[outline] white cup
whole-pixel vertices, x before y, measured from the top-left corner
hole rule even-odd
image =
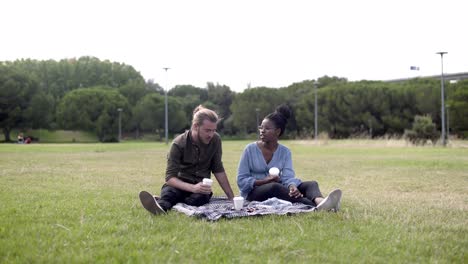
[[[269,169],[269,174],[273,176],[278,176],[280,172],[280,171],[277,167],[273,167]]]
[[[213,180],[206,178],[203,179],[203,184],[207,185],[212,186]]]
[[[240,197],[234,197],[233,199],[234,205],[234,209],[237,210],[241,210],[243,207],[244,202],[244,198],[239,196]]]

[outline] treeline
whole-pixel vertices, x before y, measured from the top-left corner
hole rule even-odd
[[[102,61],[93,57],[83,57],[76,59],[66,59],[58,61],[19,60],[11,62],[0,62],[0,124],[6,140],[10,141],[10,130],[15,129],[27,130],[41,128],[54,130],[59,129],[93,131],[102,142],[117,140],[119,113],[124,135],[138,138],[143,132],[164,136],[164,90],[153,80],[146,81],[132,66],[114,62]],[[318,132],[327,134],[332,138],[345,138],[355,136],[378,137],[386,135],[401,136],[405,130],[410,128],[416,116],[429,115],[440,130],[440,79],[414,79],[398,83],[371,81],[348,82],[346,78],[324,76],[317,79],[318,113]],[[314,80],[307,80],[284,88],[255,87],[247,89],[240,93],[232,92],[228,86],[211,83],[202,88],[189,85],[177,85],[168,91],[169,132],[172,136],[189,128],[192,111],[195,106],[202,104],[217,111],[223,119],[218,127],[221,134],[240,137],[256,133],[257,122],[283,102],[292,108],[293,115],[288,125],[288,138],[307,138],[314,134]],[[455,83],[446,83],[448,114],[450,133],[468,137],[468,80]]]

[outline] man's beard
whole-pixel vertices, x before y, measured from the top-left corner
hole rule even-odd
[[[198,127],[197,132],[198,141],[204,144],[209,144],[211,140],[208,140],[208,142],[205,142],[201,136],[199,135],[201,135],[200,131],[200,127],[199,129]]]

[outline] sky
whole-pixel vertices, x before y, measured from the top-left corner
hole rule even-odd
[[[258,0],[112,0],[17,0],[13,1],[1,0],[0,22],[1,28],[0,61],[12,61],[18,59],[57,60],[90,56],[133,66],[146,80],[151,79],[165,87],[187,84],[202,88],[209,82],[227,85],[234,91],[242,91],[246,88],[263,86],[278,88],[287,86],[297,82],[316,79],[325,75],[343,77],[351,81],[366,80],[384,80],[441,74],[442,65],[439,51],[449,52],[443,58],[444,73],[468,72],[468,15],[468,1],[454,0],[403,0],[383,1],[361,0],[296,1]],[[419,71],[410,70],[411,65],[419,67]],[[170,68],[166,73],[165,66]]]

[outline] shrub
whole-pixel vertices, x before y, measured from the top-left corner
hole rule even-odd
[[[411,130],[406,130],[404,135],[405,139],[416,145],[424,145],[429,139],[434,146],[440,136],[440,133],[436,129],[436,127],[432,120],[432,118],[428,115],[422,116],[416,115]]]

